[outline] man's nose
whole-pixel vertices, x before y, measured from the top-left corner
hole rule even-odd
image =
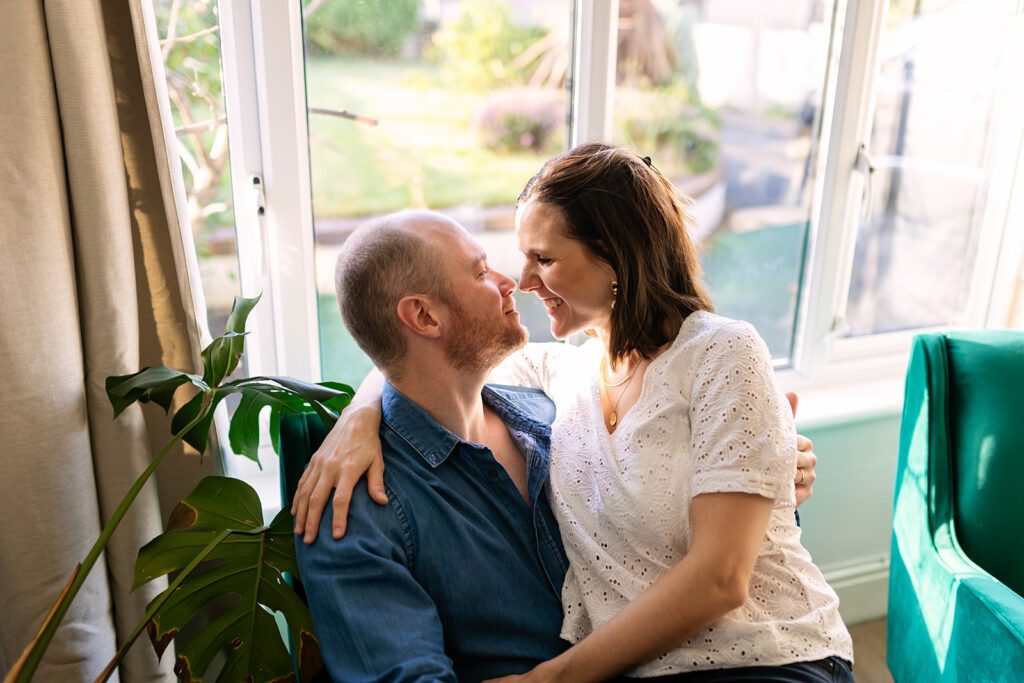
[[[513,292],[516,288],[516,282],[510,277],[501,272],[492,270],[500,291],[503,296],[507,296]]]

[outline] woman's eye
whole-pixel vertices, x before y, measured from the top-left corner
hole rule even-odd
[[[489,269],[485,269],[477,276],[482,279],[483,279],[487,277],[490,273]]]

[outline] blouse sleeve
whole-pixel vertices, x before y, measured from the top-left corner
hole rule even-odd
[[[492,370],[488,377],[488,383],[505,384],[540,389],[551,395],[555,375],[560,365],[568,360],[571,354],[577,351],[576,347],[560,342],[547,342],[545,343],[528,343],[521,349],[513,353]]]
[[[689,411],[691,426],[691,452],[694,459],[691,495],[720,492],[737,492],[750,493],[795,505],[793,475],[796,464],[796,434],[788,402],[775,384],[768,347],[750,324],[736,321],[710,335],[702,357],[697,360]]]

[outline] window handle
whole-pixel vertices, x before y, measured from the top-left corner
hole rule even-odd
[[[263,181],[261,175],[253,174],[250,178],[252,190],[252,200],[255,208],[257,228],[259,232],[258,239],[254,241],[259,251],[256,258],[258,265],[257,277],[262,277],[267,271],[267,253],[265,219],[266,203]]]
[[[870,216],[872,195],[872,177],[876,168],[868,152],[865,144],[861,143],[858,148],[857,155],[855,161],[854,168],[862,174],[864,178],[864,187],[861,201],[860,224],[865,224]]]

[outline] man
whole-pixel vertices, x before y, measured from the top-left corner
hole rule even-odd
[[[568,565],[553,514],[544,495],[553,404],[537,391],[484,385],[489,371],[527,339],[512,298],[515,282],[488,268],[484,251],[458,224],[436,213],[408,212],[386,217],[358,230],[347,242],[337,264],[338,299],[349,330],[388,380],[383,389],[380,437],[386,460],[387,506],[373,502],[364,487],[356,487],[350,503],[346,536],[332,539],[333,507],[325,508],[317,543],[297,543],[299,560],[326,663],[335,680],[441,681],[478,680],[525,672],[569,647],[559,636],[562,621],[561,586]]]

